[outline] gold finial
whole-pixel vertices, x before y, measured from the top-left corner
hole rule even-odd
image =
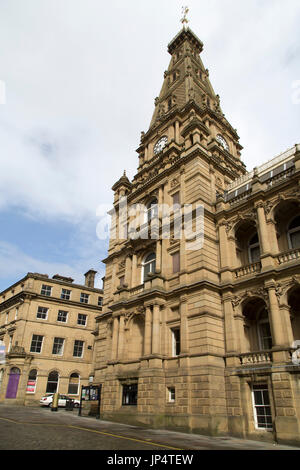
[[[189,9],[186,5],[185,7],[182,7],[182,11],[183,17],[181,20],[182,23],[184,28],[186,29],[187,25],[187,23],[190,21],[187,19],[187,15],[189,11]]]

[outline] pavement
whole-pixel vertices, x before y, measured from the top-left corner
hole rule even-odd
[[[48,408],[38,407],[11,406],[0,404],[0,450],[86,450],[141,451],[177,453],[181,451],[216,450],[248,450],[257,451],[300,450],[300,448],[257,441],[239,439],[232,437],[212,437],[195,434],[188,434],[169,430],[153,429],[105,421],[92,417],[78,416],[78,410],[68,411],[62,408],[55,412]]]

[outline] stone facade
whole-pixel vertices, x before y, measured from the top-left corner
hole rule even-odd
[[[299,417],[300,368],[292,359],[294,340],[300,339],[300,268],[300,225],[299,220],[300,145],[296,146],[251,172],[247,172],[241,160],[241,147],[237,132],[226,119],[200,56],[204,45],[189,28],[183,28],[168,46],[171,59],[159,97],[155,101],[155,109],[149,130],[141,134],[138,171],[131,182],[125,174],[114,184],[114,209],[112,213],[112,231],[106,263],[103,312],[96,319],[94,370],[95,383],[102,384],[101,414],[104,418],[160,427],[168,427],[215,435],[231,434],[238,436],[300,443]],[[198,247],[191,248],[192,240],[176,236],[178,227],[176,211],[170,213],[170,237],[163,236],[167,218],[162,206],[190,204],[194,226],[197,206],[203,206],[203,236]],[[138,227],[134,225],[138,204],[145,206],[144,217]],[[128,210],[123,212],[125,201]]]
[[[85,286],[74,284],[72,279],[57,275],[52,278],[36,273],[29,273],[22,279],[12,286],[0,293],[0,344],[5,347],[5,358],[1,357],[0,368],[0,400],[8,403],[24,404],[28,405],[38,403],[41,397],[47,392],[57,391],[62,394],[68,394],[74,398],[80,398],[80,385],[87,385],[92,371],[95,318],[101,311],[103,291],[94,287],[95,271],[91,270],[86,274]]]

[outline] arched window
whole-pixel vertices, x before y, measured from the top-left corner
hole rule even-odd
[[[68,394],[73,395],[78,395],[79,393],[79,386],[80,378],[79,374],[75,373],[72,373],[70,376],[69,380],[68,393]]]
[[[257,233],[251,238],[250,239],[248,244],[249,262],[251,263],[255,263],[260,261],[260,247],[259,242],[258,235]]]
[[[36,369],[32,369],[29,373],[26,390],[26,393],[35,393],[36,389],[37,375],[37,371]]]
[[[296,249],[300,248],[300,216],[297,216],[297,217],[293,219],[288,228],[288,240],[290,249]]]
[[[260,312],[258,322],[258,337],[260,349],[264,350],[273,348],[272,347],[272,338],[270,325],[267,311],[265,308]]]
[[[156,263],[156,257],[155,253],[150,253],[152,254],[147,255],[142,265],[142,282],[146,282],[145,281],[149,273],[155,273]]]
[[[57,371],[51,371],[48,376],[47,386],[46,391],[46,393],[56,393],[57,391],[58,385],[59,375]]]
[[[157,199],[153,199],[152,201],[147,204],[146,209],[146,215],[147,219],[146,222],[150,222],[153,218],[157,218],[158,214],[158,204]]]

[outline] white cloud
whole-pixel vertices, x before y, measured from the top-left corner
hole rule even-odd
[[[68,263],[45,261],[36,258],[23,252],[19,247],[11,243],[0,241],[0,285],[2,284],[1,280],[4,280],[3,289],[6,288],[6,280],[9,279],[11,284],[24,276],[28,272],[37,272],[43,274],[47,274],[52,277],[55,274],[59,274],[73,278],[77,284],[84,284],[84,278],[83,274],[89,269],[94,267],[95,262],[91,265],[87,264],[94,258],[89,251],[87,258],[78,258],[74,255],[73,263]],[[104,274],[102,269],[97,266],[99,270],[96,278],[95,287],[102,288],[102,283],[101,278]],[[74,254],[78,255],[74,250]]]
[[[26,0],[1,1],[0,12],[0,43],[6,47],[0,50],[0,79],[5,81],[7,104],[0,107],[0,209],[17,206],[39,219],[66,219],[77,223],[87,218],[92,221],[99,203],[112,203],[111,186],[127,168],[128,176],[133,176],[138,165],[135,149],[139,146],[140,130],[147,130],[154,107],[154,98],[158,95],[170,57],[167,52],[167,44],[180,28],[181,2],[172,0],[150,2],[114,0],[108,3],[96,0]],[[221,97],[221,105],[226,116],[239,133],[244,147],[243,158],[249,169],[299,142],[300,105],[292,104],[292,83],[300,78],[299,61],[299,26],[300,8],[298,0],[279,0],[212,0],[206,3],[190,0],[190,26],[204,42],[203,61],[209,69],[212,84]]]

